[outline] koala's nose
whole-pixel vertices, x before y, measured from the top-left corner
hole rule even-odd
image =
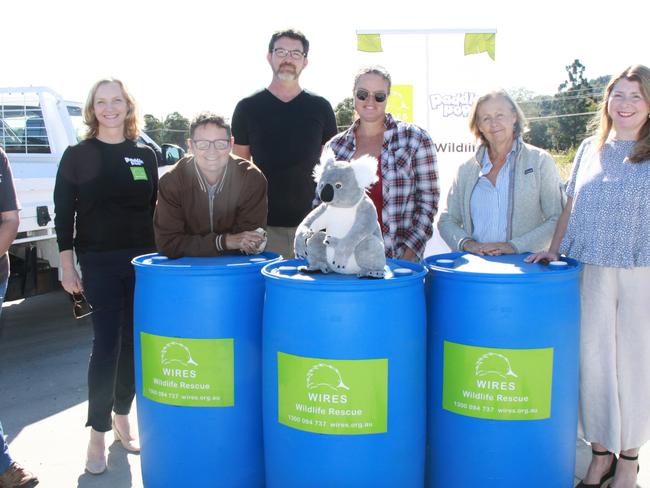
[[[320,198],[322,201],[327,203],[332,201],[334,196],[334,189],[332,185],[331,184],[327,184],[325,185],[324,185],[320,193]]]

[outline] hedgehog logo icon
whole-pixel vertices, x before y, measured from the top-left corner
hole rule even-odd
[[[350,391],[350,388],[344,384],[342,377],[338,369],[330,364],[322,363],[318,363],[309,369],[306,376],[306,384],[308,389],[313,389],[321,387],[328,387],[335,391],[346,390]]]
[[[199,365],[192,358],[189,348],[182,343],[173,341],[166,344],[161,351],[161,364],[164,365],[178,364],[186,367]]]
[[[508,358],[500,353],[489,352],[479,357],[475,364],[475,375],[478,377],[482,377],[491,374],[497,375],[504,379],[508,377],[518,378],[517,374],[513,371]]]

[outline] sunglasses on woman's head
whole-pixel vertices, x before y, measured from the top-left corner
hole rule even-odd
[[[356,98],[361,101],[365,101],[371,94],[368,90],[361,88],[357,89],[355,94]],[[384,92],[373,92],[372,94],[374,98],[377,103],[383,103],[387,98],[387,94]]]

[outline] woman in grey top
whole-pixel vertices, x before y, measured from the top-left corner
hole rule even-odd
[[[480,142],[477,152],[471,159],[459,167],[457,175],[450,189],[445,207],[440,216],[438,226],[441,236],[452,250],[484,255],[499,255],[541,250],[547,247],[551,239],[555,225],[562,209],[562,195],[560,182],[555,163],[551,156],[543,150],[524,143],[521,137],[526,123],[523,113],[519,107],[503,89],[486,94],[476,99],[470,114],[470,129]]]
[[[597,134],[583,142],[576,155],[567,191],[568,199],[557,225],[549,250],[529,256],[528,261],[557,260],[560,252],[585,263],[581,291],[581,331],[580,412],[582,432],[591,445],[593,456],[585,477],[578,487],[600,487],[613,476],[612,488],[635,488],[638,469],[638,450],[650,437],[650,272],[650,68],[635,64],[613,78],[606,88],[597,120]]]

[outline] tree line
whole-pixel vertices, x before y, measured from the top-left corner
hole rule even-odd
[[[174,112],[167,115],[163,121],[150,114],[144,116],[145,127],[144,125],[144,132],[156,142],[160,145],[164,143],[175,144],[187,150],[186,140],[188,136],[189,132],[190,121],[178,112]]]
[[[529,122],[529,131],[524,135],[524,139],[530,143],[554,153],[565,153],[574,151],[583,139],[589,135],[590,131],[589,124],[596,114],[605,88],[611,76],[601,76],[590,80],[585,77],[585,67],[577,58],[572,64],[565,66],[567,77],[558,87],[557,93],[550,96],[536,96],[525,90],[514,90],[510,93],[520,105]]]
[[[511,95],[520,105],[529,122],[529,130],[524,136],[525,141],[554,153],[572,153],[589,132],[588,125],[597,110],[605,87],[609,80],[610,76],[602,76],[590,80],[585,77],[585,66],[576,58],[571,64],[566,66],[567,77],[558,87],[557,93],[553,95],[537,95],[523,87],[508,90]],[[159,144],[170,143],[186,148],[186,140],[189,130],[190,121],[178,112],[173,112],[161,120],[150,114],[144,115],[145,124],[144,131]],[[354,103],[352,97],[348,97],[336,105],[335,112],[337,125],[340,131],[348,128],[354,120]]]

